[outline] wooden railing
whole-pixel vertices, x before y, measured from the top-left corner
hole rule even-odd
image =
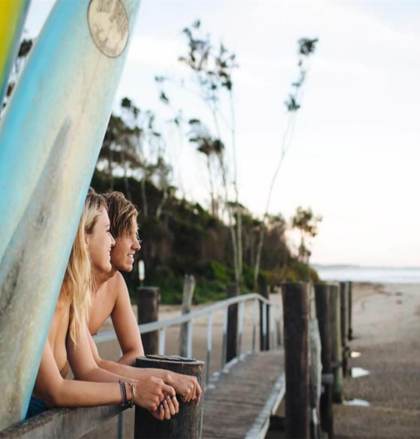
[[[206,318],[207,322],[206,342],[207,346],[205,373],[205,381],[207,385],[210,380],[209,366],[212,360],[213,344],[213,317],[216,312],[224,312],[223,322],[222,345],[220,363],[220,369],[213,373],[214,377],[225,367],[227,363],[252,352],[256,352],[269,344],[265,340],[270,339],[272,347],[277,348],[282,345],[282,318],[280,306],[255,293],[250,293],[227,299],[173,318],[139,325],[141,335],[155,333],[158,338],[158,354],[165,355],[166,341],[166,331],[170,328],[186,324],[185,338],[180,342],[185,345],[185,351],[189,359],[194,356],[192,339],[193,335],[193,324],[195,320]],[[243,346],[243,338],[245,323],[245,305],[248,301],[253,305],[252,322],[252,341],[250,350],[246,351]],[[237,333],[228,332],[229,320],[229,308],[238,305],[237,328]],[[98,344],[116,340],[115,332],[111,330],[95,335],[95,340]],[[227,361],[227,347],[231,338],[235,338],[237,342],[237,351],[234,357]],[[257,343],[257,326],[263,342]]]

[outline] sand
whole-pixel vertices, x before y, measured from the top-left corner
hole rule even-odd
[[[344,384],[344,395],[346,400],[362,399],[370,403],[369,407],[335,405],[334,410],[334,419],[336,438],[340,439],[351,438],[394,438],[399,439],[420,438],[420,285],[397,284],[375,285],[364,284],[354,286],[353,325],[355,338],[351,343],[352,350],[359,352],[361,357],[351,359],[351,366],[366,369],[371,374],[358,378],[346,378]]]

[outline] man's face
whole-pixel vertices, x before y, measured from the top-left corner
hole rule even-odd
[[[135,253],[140,250],[141,246],[137,233],[138,225],[135,217],[133,215],[129,231],[124,233],[115,239],[115,245],[112,249],[111,254],[111,262],[114,269],[125,272],[130,272],[133,268]]]

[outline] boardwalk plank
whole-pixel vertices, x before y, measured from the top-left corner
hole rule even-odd
[[[243,361],[239,361],[226,373],[222,373],[214,388],[210,388],[206,391],[204,405],[203,439],[216,439],[220,438],[231,439],[244,438],[257,424],[262,422],[269,417],[272,407],[267,408],[267,400],[274,401],[273,397],[274,391],[284,395],[284,385],[274,390],[276,382],[284,375],[284,356],[282,351],[269,351],[250,355]]]

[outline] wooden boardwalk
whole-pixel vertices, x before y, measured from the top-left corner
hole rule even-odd
[[[270,416],[277,407],[285,392],[284,365],[284,356],[283,351],[269,351],[250,355],[231,366],[228,372],[224,372],[214,386],[206,391],[204,405],[203,439],[218,439],[254,438],[264,437],[268,427]]]

